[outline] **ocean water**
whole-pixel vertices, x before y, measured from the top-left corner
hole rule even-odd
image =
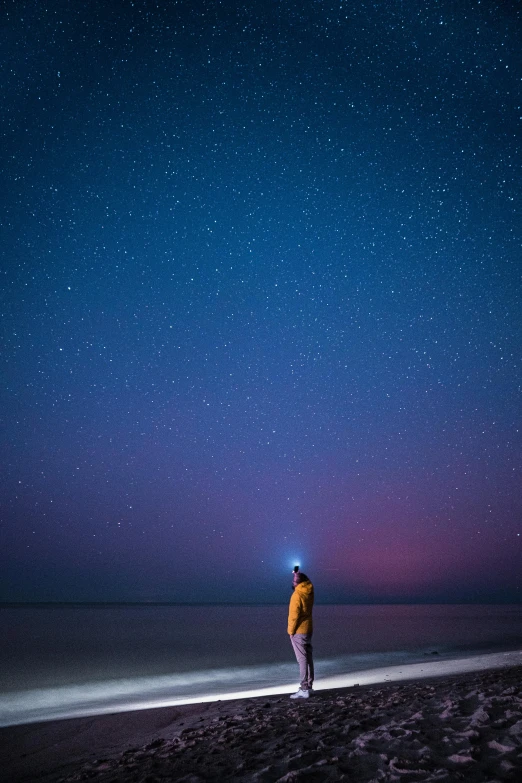
[[[139,708],[268,689],[293,687],[297,682],[297,667],[286,631],[287,606],[72,605],[0,606],[0,725]],[[522,605],[375,605],[371,606],[317,605],[314,610],[314,653],[317,681],[370,670],[385,670],[425,661],[451,661],[492,653],[522,650]]]

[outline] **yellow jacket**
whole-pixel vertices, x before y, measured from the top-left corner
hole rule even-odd
[[[293,635],[297,633],[302,634],[310,634],[313,632],[312,611],[314,600],[314,590],[313,585],[310,581],[298,583],[290,599],[288,621],[288,634]]]

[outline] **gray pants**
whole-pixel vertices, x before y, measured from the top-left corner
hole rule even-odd
[[[290,636],[290,638],[299,667],[300,671],[300,688],[303,690],[311,690],[314,678],[314,667],[312,653],[313,649],[311,644],[312,634],[295,634],[294,636]]]

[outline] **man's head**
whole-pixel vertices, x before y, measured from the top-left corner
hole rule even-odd
[[[309,581],[309,578],[302,572],[298,571],[293,573],[293,578],[292,582],[294,589],[298,584]]]

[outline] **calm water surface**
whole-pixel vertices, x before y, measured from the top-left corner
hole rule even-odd
[[[41,605],[41,606],[0,606],[0,691],[4,692],[124,679],[283,664],[295,665],[286,630],[287,606],[217,606]],[[435,651],[443,656],[458,657],[480,652],[522,649],[522,605],[482,606],[458,605],[377,605],[373,606],[317,605],[314,611],[314,648],[319,670],[333,672],[413,661]]]

